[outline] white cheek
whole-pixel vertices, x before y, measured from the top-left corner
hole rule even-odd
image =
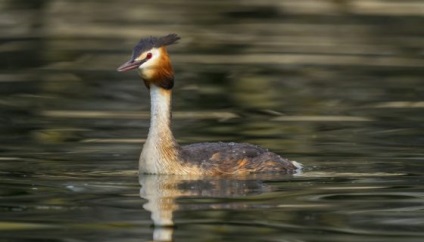
[[[144,63],[138,67],[141,71],[142,70],[146,68],[147,66],[147,62]]]
[[[138,67],[140,71],[145,72],[143,73],[148,73],[152,72],[155,68],[156,64],[157,61],[152,58],[152,59],[149,60],[144,63]]]
[[[154,69],[152,68],[146,67],[148,68],[144,67],[146,68],[139,68],[140,70],[141,77],[145,79],[150,79],[154,74]]]
[[[160,51],[157,49],[152,49],[150,52],[152,55],[151,59],[148,60],[138,67],[141,70],[151,67],[155,66],[160,55]]]

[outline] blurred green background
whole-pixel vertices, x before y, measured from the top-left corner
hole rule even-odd
[[[370,0],[238,1],[137,1],[133,0],[113,1],[74,1],[58,0],[45,1],[3,0],[0,4],[1,11],[0,80],[3,143],[28,141],[52,143],[66,141],[83,141],[107,138],[138,144],[147,131],[149,106],[148,93],[135,73],[118,73],[114,70],[130,57],[132,47],[142,37],[178,33],[182,38],[180,43],[169,48],[176,72],[175,118],[184,120],[174,122],[175,130],[183,142],[214,140],[245,140],[279,149],[285,147],[295,153],[322,152],[312,147],[342,137],[365,139],[372,129],[402,130],[393,144],[416,143],[419,137],[410,137],[411,132],[402,128],[422,119],[424,85],[423,84],[424,2],[411,0],[393,1]],[[335,128],[342,133],[323,134],[318,137],[317,131]],[[338,128],[327,127],[327,122],[340,124]],[[353,123],[359,123],[360,131],[351,129]],[[369,121],[385,121],[377,125]]]

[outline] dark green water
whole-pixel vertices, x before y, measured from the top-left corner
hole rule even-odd
[[[422,1],[268,1],[264,2],[194,1],[50,1],[0,1],[0,241],[144,241],[173,239],[179,241],[423,241],[424,229],[424,60],[424,14]],[[115,69],[129,58],[132,46],[143,36],[168,34],[174,31],[183,37],[179,43],[168,48],[177,74],[174,99],[174,133],[180,143],[215,141],[249,142],[263,146],[305,165],[304,171],[294,176],[260,175],[246,177],[194,179],[171,176],[137,176],[138,157],[149,126],[149,94],[135,73],[117,73]]]

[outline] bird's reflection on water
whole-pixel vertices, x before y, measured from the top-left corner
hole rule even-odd
[[[225,178],[205,177],[193,177],[170,175],[147,175],[143,174],[139,176],[139,181],[141,186],[140,193],[141,198],[148,200],[143,207],[151,213],[151,218],[154,226],[153,237],[154,241],[172,241],[175,225],[173,217],[173,213],[179,210],[208,209],[245,209],[255,205],[245,200],[245,202],[229,203],[198,203],[194,206],[187,206],[183,204],[178,204],[176,200],[183,197],[200,198],[230,198],[245,197],[251,195],[257,195],[272,191],[271,187],[264,182],[277,179],[280,181],[291,178],[291,175],[269,174],[252,175],[245,177],[229,177]]]

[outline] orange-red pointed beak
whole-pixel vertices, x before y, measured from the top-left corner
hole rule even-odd
[[[119,67],[117,69],[118,72],[124,72],[138,68],[143,62],[141,61],[133,61],[131,60],[123,64]]]

